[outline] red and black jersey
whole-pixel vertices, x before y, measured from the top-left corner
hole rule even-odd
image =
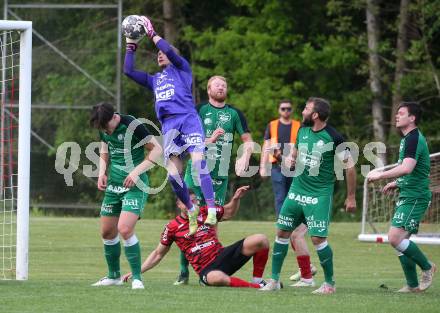
[[[223,247],[219,241],[217,235],[216,226],[206,225],[203,223],[207,215],[207,207],[205,206],[200,208],[200,212],[198,216],[198,228],[195,234],[189,237],[189,220],[179,215],[168,223],[161,235],[160,243],[169,247],[174,241],[183,253],[184,252],[186,258],[197,273],[213,262],[223,249]],[[217,207],[217,220],[221,219],[224,213],[223,207]]]

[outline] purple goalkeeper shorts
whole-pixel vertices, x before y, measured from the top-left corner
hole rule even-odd
[[[205,146],[204,141],[205,139],[202,124],[199,115],[195,113],[191,113],[187,114],[176,114],[165,117],[162,121],[163,145],[165,160],[168,160],[170,155],[178,155],[182,157],[188,152],[204,152]]]

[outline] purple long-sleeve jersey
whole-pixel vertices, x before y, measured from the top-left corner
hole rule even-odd
[[[192,73],[191,68],[187,60],[177,54],[166,40],[162,39],[157,42],[156,46],[167,56],[171,63],[160,72],[153,75],[140,71],[134,69],[135,57],[135,52],[127,50],[125,55],[124,72],[126,75],[141,85],[147,87],[153,91],[155,96],[155,109],[158,120],[162,122],[165,115],[176,114],[195,113],[197,114],[192,93]]]

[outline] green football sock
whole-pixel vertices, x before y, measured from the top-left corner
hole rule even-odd
[[[402,254],[398,256],[407,282],[407,285],[412,288],[415,288],[419,286],[416,268],[416,263],[410,258],[403,254]]]
[[[189,274],[189,270],[188,267],[189,263],[185,256],[185,255],[181,250],[180,255],[180,259],[179,257],[180,263],[180,272],[183,274]]]
[[[110,245],[104,244],[104,253],[108,268],[108,273],[107,277],[113,279],[121,277],[120,272],[120,264],[121,246],[119,240],[116,244]]]
[[[328,245],[322,249],[318,250],[317,251],[318,256],[322,267],[324,272],[325,280],[328,284],[334,285],[335,283],[333,279],[333,254],[330,245]]]
[[[410,258],[424,271],[429,270],[431,269],[431,265],[426,257],[416,244],[413,242],[411,240],[406,250],[402,252],[405,255]]]
[[[125,251],[126,257],[130,266],[132,274],[132,279],[135,279],[142,280],[141,273],[141,254],[139,242],[135,244],[130,246],[125,246]]]
[[[279,281],[280,279],[280,274],[283,263],[288,250],[289,239],[284,243],[280,237],[280,239],[275,240],[272,255],[272,279]]]

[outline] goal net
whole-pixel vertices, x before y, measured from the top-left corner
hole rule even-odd
[[[391,180],[384,180],[368,184],[366,178],[364,182],[363,201],[363,208],[361,232],[357,238],[362,241],[384,242],[388,242],[387,234],[394,212],[395,204],[399,192],[395,192],[393,196],[385,195],[381,192],[382,188]],[[430,206],[424,216],[424,220],[420,223],[419,234],[411,236],[411,240],[417,243],[428,244],[440,244],[440,153],[430,154],[431,165],[430,182],[430,187],[432,194],[432,201]],[[395,167],[397,164],[384,166],[385,170]]]
[[[0,20],[0,79],[1,83],[0,114],[0,260],[0,280],[14,279],[21,280],[27,279],[28,275],[29,200],[29,172],[30,150],[31,74],[32,26],[31,22]]]

